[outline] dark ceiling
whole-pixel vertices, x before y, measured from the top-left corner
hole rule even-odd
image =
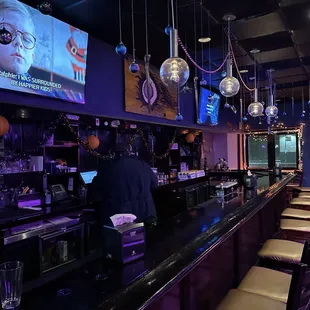
[[[254,48],[260,49],[261,53],[255,55],[258,62],[259,85],[263,91],[268,83],[265,69],[274,68],[273,77],[278,89],[277,98],[292,97],[292,87],[295,98],[301,98],[301,90],[304,89],[305,98],[308,102],[308,88],[310,73],[310,0],[262,0],[258,1],[234,0],[216,0],[202,1],[202,8],[200,1],[182,0],[175,0],[177,10],[179,35],[191,51],[195,51],[195,43],[201,32],[201,12],[202,10],[203,34],[209,34],[212,38],[211,43],[205,43],[203,58],[205,67],[209,68],[208,56],[211,55],[212,70],[222,62],[224,53],[223,46],[224,41],[222,16],[228,13],[236,15],[237,19],[232,24],[232,31],[238,44],[234,44],[234,48],[240,68],[247,68],[250,72],[244,75],[244,79],[250,84],[252,83],[250,79],[253,75],[253,59],[249,51]],[[49,0],[53,7],[53,16],[69,23],[114,46],[119,43],[118,10],[118,0]],[[169,55],[169,37],[163,32],[168,22],[167,0],[148,0],[148,8],[149,48],[151,56],[151,62],[158,67]],[[144,0],[135,0],[136,48],[137,56],[143,59],[145,52],[145,29]],[[123,40],[130,52],[132,51],[131,24],[131,0],[121,0],[123,15]],[[220,74],[212,75],[212,84],[218,85],[220,78]],[[40,0],[25,0],[24,2],[32,6],[36,7]],[[197,60],[201,62],[200,42],[197,46]],[[195,19],[197,35],[195,39],[194,23]]]

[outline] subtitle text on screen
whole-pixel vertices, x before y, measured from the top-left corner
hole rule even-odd
[[[30,89],[42,91],[47,92],[52,92],[54,88],[59,89],[63,88],[61,84],[50,81],[40,79],[25,75],[21,75],[15,74],[1,70],[0,71],[0,77],[11,79],[11,85]]]

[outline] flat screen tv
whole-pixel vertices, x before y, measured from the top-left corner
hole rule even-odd
[[[64,100],[76,103],[85,104],[86,61],[88,42],[88,34],[78,29],[48,15],[44,15],[37,10],[16,0],[0,0],[0,29],[7,34],[11,33],[11,40],[7,40],[7,44],[0,44],[0,88],[36,94]]]
[[[205,88],[201,87],[200,90],[200,94],[197,114],[198,118],[198,124],[213,126],[214,126],[218,125],[218,121],[220,104],[220,96],[217,94]]]

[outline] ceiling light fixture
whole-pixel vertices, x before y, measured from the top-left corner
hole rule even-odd
[[[250,72],[249,71],[248,69],[245,69],[238,71],[243,74],[246,73]]]
[[[240,83],[239,82],[232,74],[232,57],[228,57],[226,62],[227,68],[226,67],[227,76],[221,81],[219,85],[219,89],[221,93],[224,97],[232,97],[236,95],[239,91],[240,87]],[[227,44],[228,52],[229,56],[232,56],[232,53],[230,43],[230,34],[231,36],[230,27],[230,22],[236,19],[236,17],[230,14],[228,14],[223,17],[223,20],[227,21],[228,27],[227,38],[228,36],[228,46]]]
[[[211,38],[209,37],[202,37],[197,40],[201,43],[207,43],[211,41]]]

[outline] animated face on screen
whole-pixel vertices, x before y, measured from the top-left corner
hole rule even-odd
[[[12,42],[7,45],[0,44],[0,69],[16,74],[24,74],[28,72],[33,63],[34,57],[34,51],[36,42],[35,33],[35,28],[29,12],[24,5],[16,0],[0,0],[0,28],[4,27],[12,34],[13,38]]]

